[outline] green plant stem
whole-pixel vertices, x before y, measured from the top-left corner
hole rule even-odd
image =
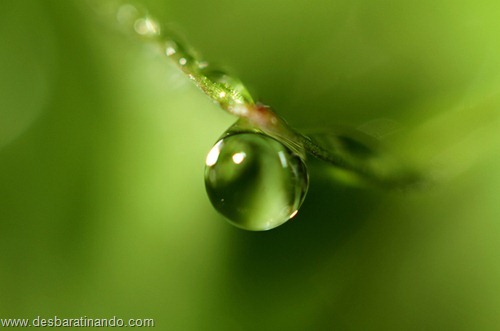
[[[113,8],[107,8],[107,12],[116,17],[120,28],[124,30],[129,34],[154,44],[168,58],[202,91],[214,102],[227,112],[240,118],[239,123],[269,135],[282,142],[305,160],[307,153],[334,166],[351,172],[368,181],[384,187],[406,187],[421,180],[420,176],[415,176],[415,172],[403,171],[399,165],[392,168],[380,160],[385,159],[377,152],[371,151],[369,158],[354,157],[349,148],[339,148],[339,144],[321,145],[293,129],[269,107],[254,102],[249,92],[240,80],[233,76],[212,67],[171,33],[165,30],[158,21],[151,16],[145,8],[127,3],[116,2]],[[97,2],[93,5],[102,6],[102,2]]]

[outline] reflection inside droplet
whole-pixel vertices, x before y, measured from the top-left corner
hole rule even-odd
[[[208,195],[214,207],[234,225],[243,229],[256,231],[267,230],[277,227],[296,215],[298,210],[304,199],[308,186],[308,175],[304,161],[296,154],[279,141],[271,137],[260,133],[243,131],[232,134],[220,139],[207,155],[205,173],[205,182]]]
[[[232,157],[234,163],[236,164],[240,164],[244,159],[246,155],[244,152],[238,152],[240,153],[235,153]]]
[[[166,48],[166,52],[165,52],[167,56],[171,56],[175,54],[176,52],[175,48],[174,48],[171,46],[167,46]]]
[[[219,91],[216,95],[218,99],[217,101],[223,105],[228,104],[236,105],[241,104],[253,104],[253,100],[249,92],[243,83],[238,79],[233,76],[229,75],[223,71],[212,68],[209,66],[202,68],[201,73],[205,76],[212,82],[215,84],[215,88]]]
[[[281,163],[283,167],[284,168],[288,167],[288,166],[287,162],[286,157],[283,151],[282,151],[278,152],[278,153],[280,160]]]
[[[198,69],[204,69],[208,67],[208,65],[209,65],[207,61],[200,61],[198,64]]]

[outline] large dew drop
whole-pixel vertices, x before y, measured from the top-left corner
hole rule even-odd
[[[264,134],[253,132],[239,132],[224,137],[216,143],[209,153],[206,160],[205,177],[206,190],[214,207],[234,225],[246,230],[260,231],[272,229],[284,223],[295,215],[303,201],[308,188],[308,173],[304,162],[299,156],[277,140]]]

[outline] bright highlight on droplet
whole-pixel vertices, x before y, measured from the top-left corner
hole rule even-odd
[[[148,36],[158,35],[160,32],[159,24],[155,21],[152,19],[148,17],[144,18],[140,18],[135,21],[134,28],[137,33],[141,35]]]
[[[183,66],[186,65],[187,61],[187,59],[185,58],[180,58],[179,60],[179,64]]]
[[[165,52],[167,56],[171,56],[175,54],[176,52],[176,51],[172,46],[171,48],[170,46],[166,48],[166,52]]]
[[[241,153],[235,153],[232,157],[233,161],[235,164],[239,164],[242,163],[246,156],[247,155],[243,152],[239,152]]]
[[[279,153],[278,151],[278,154],[281,164],[283,167],[284,168],[288,167],[287,161],[284,152],[280,151]]]
[[[209,63],[208,65],[208,62],[204,61],[200,61],[198,64],[198,68],[200,69],[204,69],[208,67]]]
[[[214,166],[217,161],[220,153],[220,149],[223,143],[224,142],[220,141],[211,149],[206,158],[206,166]]]
[[[227,218],[234,225],[243,229],[255,231],[269,230],[278,226],[295,216],[304,199],[308,186],[308,175],[304,161],[296,154],[279,141],[271,137],[260,133],[243,131],[226,136],[217,142],[207,156],[205,172],[205,184],[208,195],[215,209]]]

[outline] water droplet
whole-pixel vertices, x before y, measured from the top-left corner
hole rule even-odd
[[[136,20],[134,24],[134,30],[140,35],[149,37],[158,36],[160,33],[160,27],[158,23],[156,21],[149,17],[141,17]]]
[[[190,72],[196,72],[198,69],[198,61],[196,56],[193,51],[186,48],[180,42],[176,40],[169,39],[165,41],[165,42],[163,47],[165,54],[176,62],[182,67],[184,67]]]
[[[216,89],[214,96],[217,100],[217,101],[223,105],[230,104],[234,105],[253,104],[254,102],[248,90],[240,80],[222,71],[208,67],[207,67],[202,70],[202,74],[215,84],[214,90]]]
[[[208,195],[214,207],[234,225],[243,229],[256,231],[269,230],[282,224],[294,216],[297,212],[305,197],[308,187],[308,175],[305,163],[298,155],[276,139],[261,133],[243,131],[228,134],[218,141],[207,155],[205,173],[205,182]]]

